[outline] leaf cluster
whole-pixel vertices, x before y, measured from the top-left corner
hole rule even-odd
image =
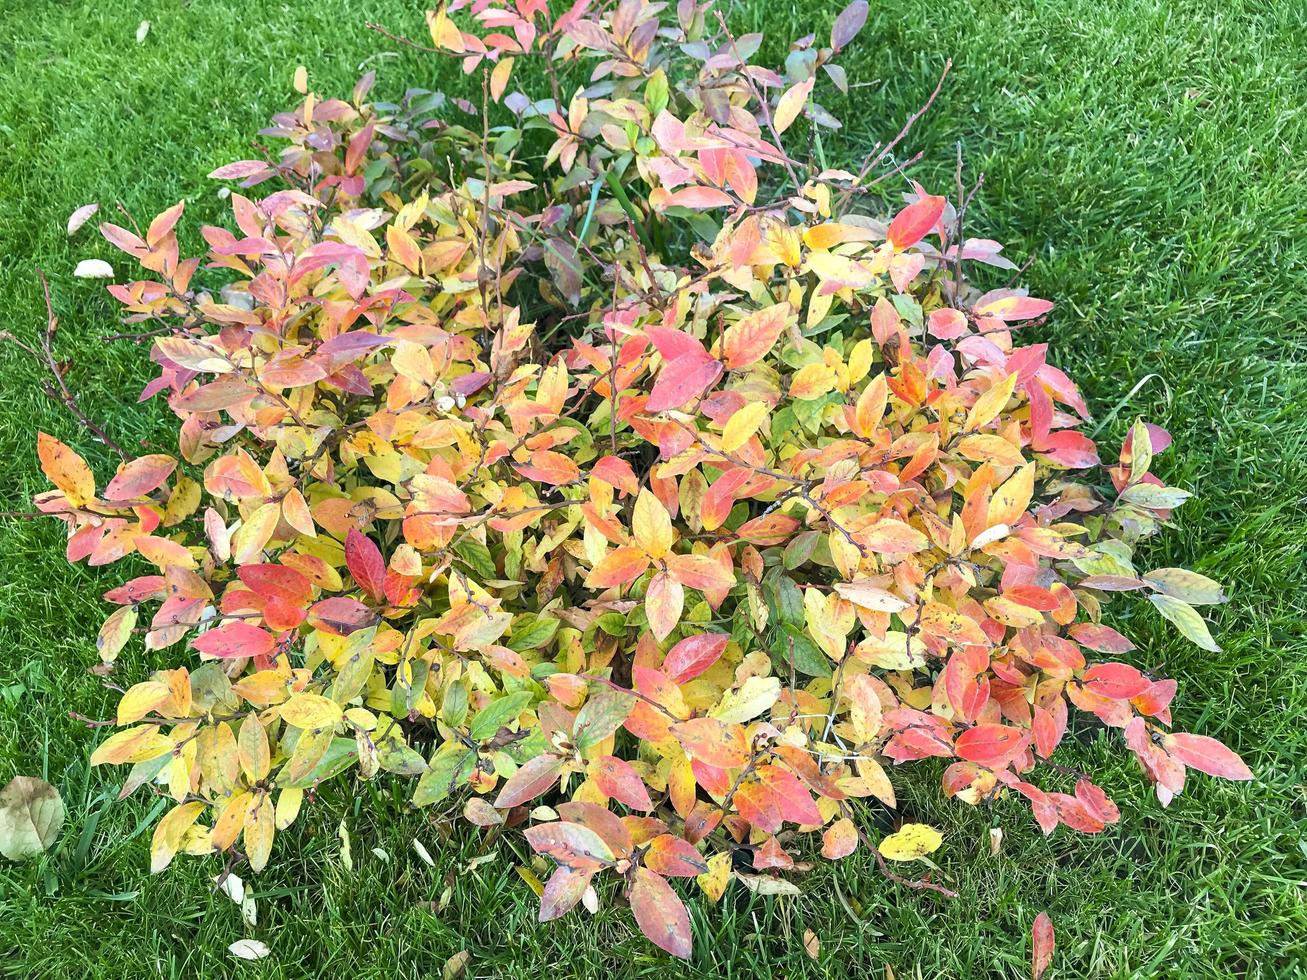
[[[103,486],[75,450],[42,433],[37,450],[55,488],[35,502],[69,527],[67,558],[99,565],[133,557],[153,567],[105,595],[115,608],[98,635],[107,666],[134,637],[179,663],[128,688],[93,762],[130,765],[124,794],[148,785],[175,801],[153,834],[154,871],[182,852],[243,858],[257,872],[321,782],[407,776],[415,806],[458,807],[477,826],[523,827],[529,845],[558,864],[542,891],[542,920],[595,901],[595,875],[621,876],[637,923],[657,946],[682,957],[692,950],[687,911],[668,878],[689,877],[715,901],[734,879],[756,890],[785,891],[809,834],[828,860],[871,846],[880,862],[917,860],[941,844],[934,829],[912,823],[877,843],[858,824],[860,800],[896,806],[891,767],[938,756],[946,794],[972,805],[1016,793],[1043,830],[1103,831],[1119,810],[1087,773],[1066,793],[1040,787],[1074,711],[1119,730],[1164,804],[1182,790],[1188,768],[1239,780],[1252,774],[1214,739],[1169,730],[1176,684],[1126,663],[1132,642],[1100,620],[1112,593],[1138,593],[1200,647],[1216,647],[1196,606],[1225,601],[1219,585],[1186,569],[1137,569],[1133,552],[1188,496],[1153,473],[1168,433],[1140,420],[1115,458],[1100,459],[1076,385],[1018,331],[1050,316],[1053,302],[972,281],[1015,269],[996,242],[965,236],[966,193],[951,202],[912,182],[897,214],[873,214],[876,185],[902,176],[892,152],[903,135],[872,151],[859,173],[825,167],[820,134],[840,124],[817,97],[849,85],[836,59],[866,20],[862,0],[836,18],[827,44],[800,38],[777,70],[752,63],[762,36],[733,36],[708,2],[575,4],[560,13],[542,0],[453,2],[427,15],[432,46],[482,76],[481,105],[414,90],[401,104],[369,103],[366,77],[346,101],[308,92],[265,131],[280,153],[219,168],[211,176],[233,182],[231,227],[203,227],[204,255],[181,256],[178,203],[141,228],[100,226],[148,275],[108,288],[148,339],[159,374],[142,395],[164,400],[178,420],[178,452],[127,460]]]

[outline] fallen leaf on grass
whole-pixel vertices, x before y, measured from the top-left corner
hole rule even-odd
[[[79,262],[74,271],[73,276],[80,278],[111,278],[115,275],[112,268],[107,262],[97,259],[87,259]]]
[[[70,237],[83,227],[89,219],[97,213],[99,207],[98,203],[90,203],[77,208],[69,217],[67,223],[67,235]]]
[[[271,951],[267,945],[257,940],[244,939],[231,943],[228,948],[230,953],[237,958],[245,960],[257,960],[267,957]]]
[[[16,776],[0,793],[0,854],[14,861],[25,860],[46,850],[58,836],[64,822],[65,808],[58,789],[38,777]]]

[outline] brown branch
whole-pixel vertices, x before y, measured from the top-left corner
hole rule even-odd
[[[839,805],[841,814],[852,823],[860,841],[871,851],[876,860],[878,868],[884,877],[895,883],[914,890],[935,892],[949,898],[959,898],[958,893],[942,885],[922,879],[909,879],[899,875],[890,869],[885,859],[860,826],[852,818],[852,812],[847,803],[841,801]]]
[[[58,328],[58,319],[53,309],[48,282],[41,267],[37,267],[37,273],[41,281],[47,316],[47,326],[39,341],[39,350],[25,343],[6,331],[0,332],[0,341],[8,341],[21,349],[34,359],[38,365],[49,372],[58,386],[58,390],[48,384],[43,384],[42,389],[48,397],[62,403],[81,423],[90,433],[125,461],[130,455],[82,410],[75,396],[69,388],[53,351],[53,341]]]

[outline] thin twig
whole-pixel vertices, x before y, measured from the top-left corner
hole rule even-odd
[[[39,340],[39,350],[22,341],[6,331],[0,333],[0,341],[8,341],[24,351],[50,373],[58,387],[57,391],[47,383],[41,387],[48,397],[61,402],[82,424],[95,437],[125,461],[130,455],[82,410],[75,396],[68,386],[53,351],[53,341],[58,328],[58,319],[53,309],[48,281],[43,271],[38,266],[37,273],[41,281],[47,316],[46,328]]]

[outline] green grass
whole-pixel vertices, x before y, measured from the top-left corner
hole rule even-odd
[[[694,900],[695,960],[684,971],[650,949],[619,907],[538,926],[533,897],[512,870],[524,857],[520,839],[492,843],[405,807],[406,786],[389,782],[329,792],[276,848],[272,865],[255,883],[260,923],[246,928],[235,905],[209,887],[216,861],[182,860],[164,876],[147,876],[149,798],[113,802],[120,774],[85,766],[99,735],[68,719],[68,709],[107,717],[116,697],[88,673],[104,590],[116,575],[67,566],[54,522],[0,521],[0,783],[16,773],[42,774],[60,786],[70,811],[61,842],[40,861],[0,867],[0,974],[19,976],[429,976],[466,948],[472,976],[868,976],[1017,977],[1027,972],[1029,924],[1045,908],[1058,926],[1057,977],[1296,977],[1307,962],[1307,855],[1303,760],[1307,760],[1307,595],[1302,548],[1307,538],[1307,174],[1307,60],[1301,0],[1037,0],[935,4],[880,0],[846,64],[854,81],[875,82],[829,104],[848,124],[826,151],[843,158],[893,134],[930,90],[946,55],[957,65],[937,105],[904,146],[927,156],[913,174],[933,189],[951,189],[954,142],[986,180],[968,226],[1038,259],[1026,278],[1034,293],[1060,301],[1043,335],[1101,418],[1146,375],[1154,375],[1104,431],[1114,445],[1135,413],[1170,427],[1178,443],[1160,462],[1167,481],[1198,493],[1147,556],[1156,565],[1186,565],[1225,582],[1233,600],[1214,615],[1219,655],[1192,648],[1138,603],[1117,602],[1141,664],[1180,679],[1177,726],[1221,737],[1245,755],[1259,779],[1237,786],[1195,775],[1184,796],[1162,812],[1114,735],[1091,733],[1068,748],[1070,762],[1098,771],[1124,816],[1106,835],[1040,837],[1022,806],[1005,801],[991,813],[944,802],[929,765],[896,776],[906,815],[936,823],[947,835],[938,863],[961,899],[950,902],[892,887],[859,856],[808,876],[801,899],[756,898],[737,888],[716,908]],[[0,0],[0,292],[7,328],[31,337],[44,321],[34,266],[50,274],[71,384],[119,441],[171,447],[161,410],[132,406],[148,371],[143,349],[101,339],[117,329],[115,305],[99,285],[70,277],[80,257],[126,262],[88,229],[70,243],[62,227],[73,207],[94,200],[149,216],[186,197],[186,247],[223,211],[208,170],[245,155],[256,128],[291,99],[290,70],[303,62],[317,91],[345,93],[365,62],[378,70],[380,94],[459,84],[447,66],[369,33],[366,20],[418,33],[421,13],[399,0],[222,0],[121,3]],[[35,369],[7,348],[0,351],[0,508],[21,510],[43,483],[33,457],[37,426],[79,445],[103,474],[112,464],[40,390]],[[823,0],[750,0],[734,4],[733,23],[780,41],[826,26],[839,4]],[[235,964],[225,947],[245,935],[266,940],[274,955],[260,964]],[[341,867],[336,829],[346,819],[357,870]],[[124,657],[120,680],[138,681],[150,667],[140,653]],[[1001,857],[988,856],[987,827],[1001,820],[1008,832]],[[805,927],[822,939],[818,962],[802,952]],[[412,850],[415,837],[436,857],[431,869]],[[133,39],[142,17],[154,25],[143,45]]]

